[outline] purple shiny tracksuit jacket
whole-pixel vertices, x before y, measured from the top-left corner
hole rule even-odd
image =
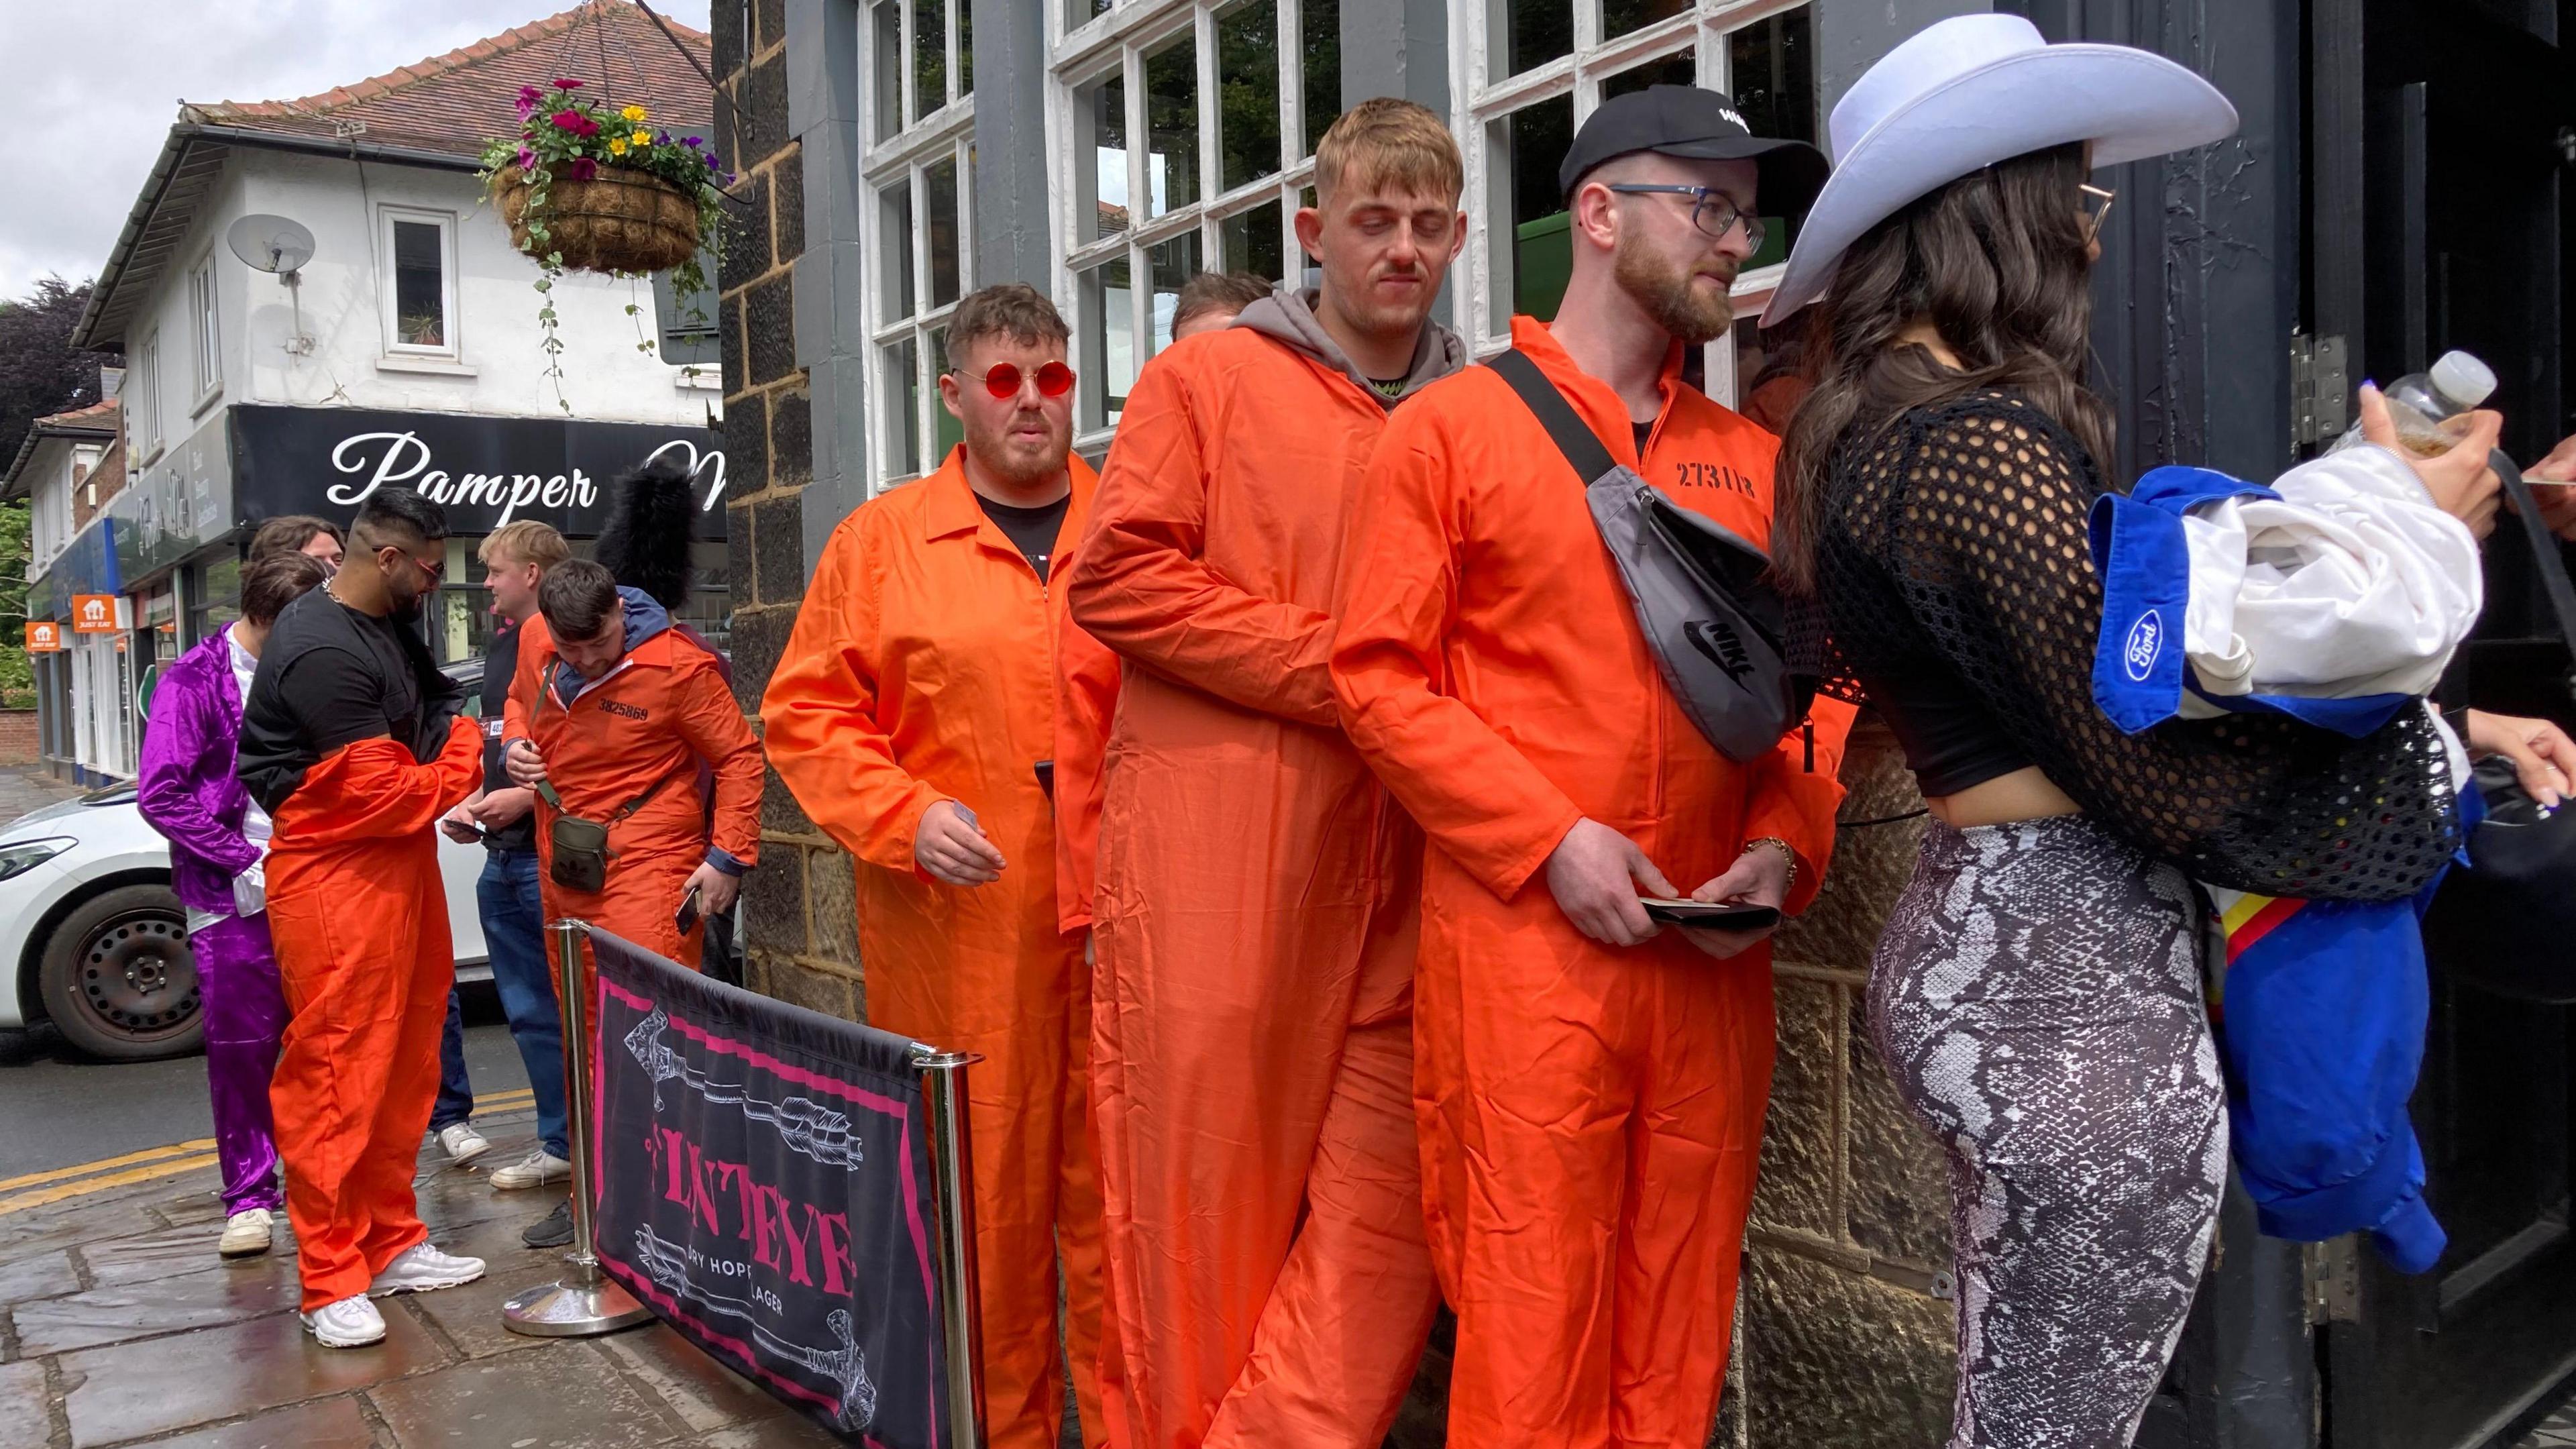
[[[222,917],[191,934],[204,1017],[209,1088],[227,1212],[282,1208],[269,1091],[287,1015],[265,915],[235,915],[232,878],[261,858],[260,849],[241,834],[250,801],[234,772],[243,703],[233,671],[228,627],[171,664],[154,693],[139,760],[139,809],[145,821],[171,842],[174,891],[188,908]]]

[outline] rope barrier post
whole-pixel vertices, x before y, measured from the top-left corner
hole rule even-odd
[[[913,1050],[928,1110],[942,1326],[946,1372],[943,1387],[954,1441],[971,1449],[982,1449],[987,1440],[982,1401],[981,1337],[966,1070],[981,1057],[966,1053],[944,1053],[916,1043]]]
[[[595,1106],[589,1062],[588,1006],[581,967],[581,941],[590,929],[586,922],[567,917],[550,924],[558,955],[567,1105],[567,1145],[572,1165],[571,1196],[574,1237],[565,1261],[570,1269],[561,1280],[522,1291],[502,1307],[505,1328],[531,1337],[577,1337],[602,1335],[648,1321],[652,1312],[602,1273],[596,1256],[591,1146]]]

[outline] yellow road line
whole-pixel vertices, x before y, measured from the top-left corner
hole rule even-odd
[[[213,1152],[201,1155],[137,1167],[103,1177],[65,1183],[0,1199],[0,1217],[115,1187],[125,1186],[217,1166],[220,1160]]]
[[[0,1180],[0,1193],[174,1155],[212,1150],[216,1145],[213,1139],[200,1140],[143,1150],[107,1159]]]

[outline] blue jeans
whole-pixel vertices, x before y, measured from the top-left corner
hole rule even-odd
[[[434,1133],[471,1118],[474,1101],[463,1053],[461,1007],[456,989],[452,984],[441,1043],[441,1074],[429,1129]]]
[[[537,852],[530,850],[491,851],[477,886],[478,902],[494,983],[533,1090],[540,1140],[546,1152],[568,1159],[564,1063],[560,1013],[545,941]]]

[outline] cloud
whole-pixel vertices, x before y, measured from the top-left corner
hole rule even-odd
[[[52,271],[77,282],[103,267],[183,101],[286,99],[318,93],[451,50],[568,7],[571,0],[434,0],[426,5],[382,0],[113,0],[105,5],[64,0],[0,0],[0,92],[11,96],[15,197],[0,212],[0,298],[24,296],[35,279]],[[710,0],[655,0],[654,10],[693,29],[707,29]]]

